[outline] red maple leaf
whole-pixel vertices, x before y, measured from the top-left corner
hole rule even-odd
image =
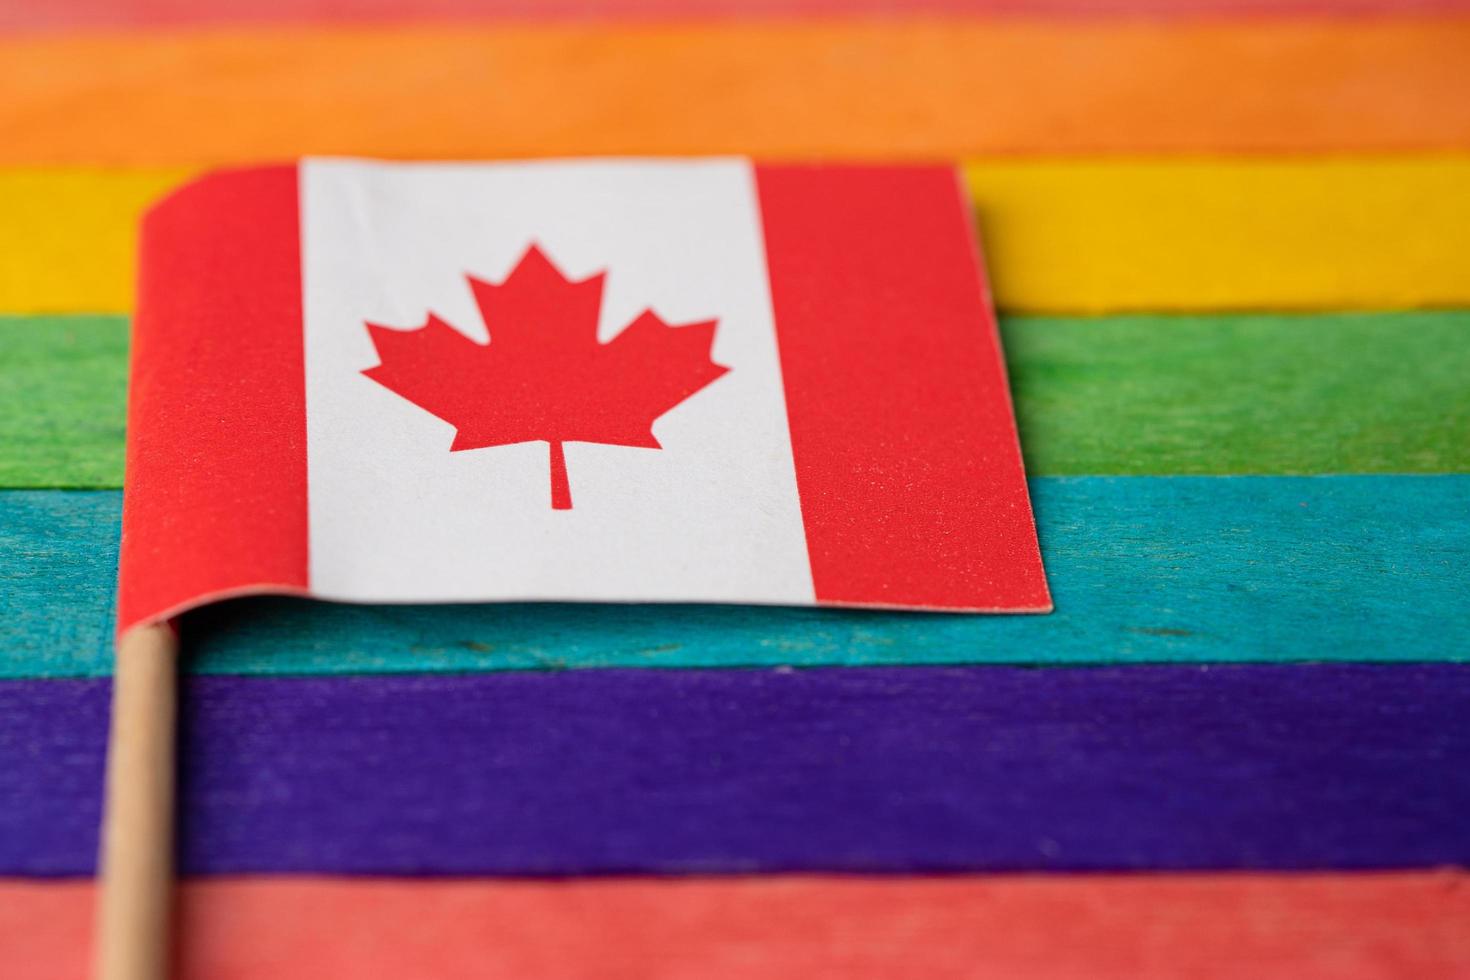
[[[549,442],[552,508],[572,508],[563,444],[574,441],[661,449],[651,430],[654,420],[729,370],[709,359],[716,319],[674,327],[646,309],[606,344],[596,339],[605,272],[572,283],[533,243],[503,283],[494,284],[466,276],[491,337],[489,344],[478,344],[430,312],[424,325],[407,331],[366,323],[381,363],[361,373],[457,428],[451,452],[540,440]]]

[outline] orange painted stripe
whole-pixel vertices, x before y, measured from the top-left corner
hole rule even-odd
[[[1224,980],[1248,976],[1260,980],[1459,977],[1470,975],[1470,877],[1464,871],[1349,875],[1229,875],[924,878],[593,879],[553,881],[218,879],[187,882],[181,891],[181,977],[214,980],[318,980],[323,977],[517,978],[591,976],[606,978],[736,980],[777,977],[838,980],[977,977],[1117,980]],[[91,915],[91,882],[0,881],[0,943],[9,980],[83,976]]]
[[[6,39],[0,48],[0,164],[208,164],[316,153],[428,158],[608,154],[748,153],[764,157],[955,158],[1002,152],[1410,150],[1470,146],[1470,17],[1441,18],[1150,22],[986,20],[851,21],[603,27],[586,25],[334,30]]]

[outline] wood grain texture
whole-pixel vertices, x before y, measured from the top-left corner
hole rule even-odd
[[[1267,158],[973,160],[963,167],[979,217],[997,303],[1003,310],[1071,313],[1149,310],[1413,308],[1470,304],[1470,156],[1440,155]],[[189,169],[0,170],[0,259],[0,313],[128,311],[133,305],[133,244],[138,217],[146,205],[192,173]]]
[[[1126,316],[1095,318],[1005,317],[1002,328],[1027,470],[1032,475],[1170,475],[1444,473],[1470,470],[1470,311],[1426,311],[1385,314]],[[0,317],[0,488],[115,488],[121,486],[126,373],[127,322],[122,317]]]
[[[59,318],[0,317],[0,487],[63,488],[121,487],[123,470],[128,366],[128,329],[125,319],[107,316]]]
[[[1275,661],[1456,661],[1470,658],[1470,590],[1464,589],[1464,569],[1470,566],[1470,476],[1284,478],[1041,478],[1030,483],[1057,612],[1044,617],[991,617],[715,606],[565,605],[350,606],[281,599],[241,600],[196,613],[184,622],[185,638],[196,672],[249,674],[484,671],[626,666],[649,667],[959,663],[1105,663]],[[0,677],[96,676],[109,670],[119,497],[116,492],[0,492]]]
[[[312,873],[462,875],[1070,870],[1334,870],[1438,867],[1468,863],[1470,665],[1456,664],[1315,664],[1116,667],[1040,670],[1010,667],[860,667],[807,670],[625,670],[299,678],[194,677],[180,698],[180,869],[185,873]],[[0,799],[0,874],[79,875],[94,868],[100,768],[109,686],[105,680],[0,680]]]
[[[1326,314],[1311,316],[1141,316],[1082,319],[1007,318],[1002,326],[1028,472],[1038,475],[1117,474],[1162,475],[1209,474],[1434,473],[1470,470],[1470,312],[1430,312],[1407,314]]]
[[[975,978],[1136,980],[1422,980],[1470,974],[1470,874],[1448,871],[1350,874],[1211,874],[1059,876],[623,878],[546,881],[220,877],[182,882],[178,980],[407,980],[505,980],[594,976],[608,980],[772,980],[971,980]],[[0,879],[0,947],[8,950],[7,980],[47,980],[83,976],[93,889],[91,882]]]
[[[671,155],[745,153],[768,158],[954,159],[991,153],[1299,152],[1470,149],[1470,16],[1436,18],[1189,20],[1163,25],[1145,20],[1086,21],[1005,19],[842,20],[604,25],[267,29],[0,39],[0,133],[0,163],[14,166],[224,164],[311,154],[484,159],[587,154]]]

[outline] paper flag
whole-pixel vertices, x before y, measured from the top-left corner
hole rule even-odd
[[[768,166],[741,160],[604,160],[486,164],[398,164],[309,159],[297,165],[219,172],[189,184],[152,209],[143,223],[118,613],[124,629],[221,596],[268,590],[363,602],[535,600],[821,604],[980,611],[1045,611],[1049,606],[993,313],[968,208],[952,167]]]

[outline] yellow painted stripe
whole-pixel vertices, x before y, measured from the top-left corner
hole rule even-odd
[[[1470,155],[1434,157],[1156,161],[1070,161],[979,163],[966,168],[1000,303],[1013,310],[1099,312],[1130,310],[1302,309],[1384,309],[1470,305]]]
[[[58,171],[18,170],[0,172],[0,312],[114,312],[132,309],[136,222],[146,205],[189,176],[186,170],[113,171]]]
[[[965,166],[967,181],[976,204],[999,305],[1013,311],[1084,312],[1151,310],[1403,308],[1470,305],[1470,155],[1316,159],[984,161]],[[127,311],[131,306],[133,227],[144,204],[189,174],[185,171],[0,171],[0,313]]]

